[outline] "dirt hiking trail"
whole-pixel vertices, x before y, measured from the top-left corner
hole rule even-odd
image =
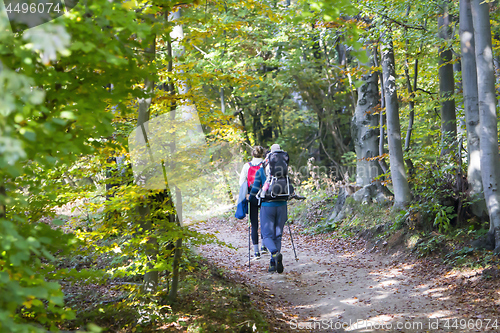
[[[330,235],[304,235],[299,233],[300,228],[291,224],[293,239],[299,260],[295,261],[288,226],[286,226],[282,243],[283,264],[285,268],[282,274],[267,272],[270,255],[265,253],[260,260],[253,259],[253,250],[250,270],[248,266],[248,229],[246,220],[231,220],[213,219],[208,222],[195,226],[198,231],[215,234],[218,239],[232,245],[236,250],[213,245],[200,246],[200,254],[217,265],[227,270],[228,275],[257,290],[250,298],[265,298],[273,309],[280,327],[276,327],[275,332],[342,332],[346,331],[363,332],[463,332],[480,331],[493,332],[498,330],[492,327],[494,318],[485,318],[481,315],[472,316],[465,305],[457,305],[455,300],[446,293],[447,285],[434,279],[437,273],[422,265],[416,260],[409,259],[401,261],[401,255],[383,255],[365,250],[366,241],[334,238]],[[460,320],[473,321],[468,327],[460,326]]]

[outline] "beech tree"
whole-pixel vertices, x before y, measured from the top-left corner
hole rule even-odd
[[[498,144],[497,119],[495,88],[495,79],[493,61],[493,54],[491,30],[489,12],[489,3],[479,0],[472,0],[471,4],[472,18],[474,31],[475,51],[477,70],[478,94],[480,126],[480,149],[481,171],[484,195],[488,209],[490,220],[490,227],[489,234],[494,237],[495,252],[500,253],[500,162]]]
[[[397,92],[395,66],[393,44],[392,38],[390,35],[391,31],[388,29],[384,32],[382,44],[382,66],[384,86],[384,92],[386,105],[387,125],[387,136],[389,147],[390,165],[391,175],[394,193],[394,207],[398,209],[404,208],[411,201],[411,195],[407,179],[405,168],[402,145]]]
[[[369,69],[367,73],[362,76],[363,83],[358,89],[358,99],[354,115],[351,121],[351,134],[353,138],[356,154],[356,184],[359,186],[364,186],[372,183],[373,179],[379,175],[379,170],[378,161],[374,158],[378,155],[379,143],[379,132],[378,128],[379,122],[378,116],[375,112],[379,102],[378,76],[377,72],[372,71],[373,63],[373,58],[370,56],[370,61],[367,65]]]
[[[460,0],[460,31],[461,53],[461,65],[462,81],[467,137],[467,148],[468,152],[467,157],[468,164],[467,175],[467,179],[471,190],[470,192],[471,198],[475,201],[472,206],[473,213],[477,216],[482,217],[488,213],[484,199],[481,174],[480,151],[480,135],[477,73],[475,53],[475,43],[470,0]]]
[[[457,130],[454,94],[454,79],[452,59],[452,50],[448,44],[450,37],[450,18],[447,0],[442,3],[443,9],[442,15],[438,17],[439,35],[441,41],[444,45],[439,48],[439,87],[441,103],[441,129],[442,141],[446,147],[444,151],[448,151],[448,145],[456,139]]]

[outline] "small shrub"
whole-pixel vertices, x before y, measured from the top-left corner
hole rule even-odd
[[[424,257],[439,251],[444,248],[446,241],[446,235],[433,235],[426,239],[419,242],[415,245],[414,250],[418,253],[418,257]]]

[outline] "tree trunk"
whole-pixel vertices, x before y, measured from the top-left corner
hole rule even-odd
[[[460,28],[461,52],[461,66],[463,94],[467,134],[468,164],[468,172],[467,177],[470,190],[470,198],[477,201],[472,204],[471,210],[473,214],[481,218],[488,214],[486,203],[484,199],[481,174],[480,155],[480,136],[478,94],[477,71],[476,67],[474,34],[470,0],[460,0]]]
[[[6,199],[6,191],[5,186],[1,185],[0,186],[0,219],[4,219],[6,216],[6,203],[5,205]]]
[[[263,128],[262,133],[262,141],[260,141],[261,145],[263,143],[271,142],[273,137],[272,124],[273,126],[272,115],[272,111],[271,106],[267,105],[262,108],[262,113],[261,111]]]
[[[249,112],[252,118],[252,124],[253,136],[254,144],[260,144],[263,142],[262,139],[262,130],[263,126],[261,120],[261,113],[258,109],[257,105],[252,113],[252,111]]]
[[[179,277],[179,266],[182,253],[182,238],[178,238],[175,243],[175,247],[172,268],[172,279],[171,288],[168,297],[168,301],[171,303],[175,302],[177,296]],[[181,190],[176,186],[173,190],[171,187],[171,192],[176,191],[176,209],[177,217],[173,219],[177,222],[179,227],[182,226],[182,195]],[[170,34],[171,38],[180,42],[180,41],[184,39],[184,34],[182,25],[177,25]],[[184,47],[179,45],[176,49],[178,51],[174,54],[172,54],[172,49],[169,50],[170,60],[174,57],[179,57],[183,55],[185,51]],[[186,82],[180,82],[179,89],[179,93],[186,95],[189,91],[189,87]],[[177,11],[171,13],[171,17],[172,21],[178,20],[182,17],[181,8],[177,8]],[[176,150],[176,143],[174,139],[171,145],[171,153],[173,157]],[[171,112],[172,121],[175,121],[176,112],[175,110]],[[182,115],[182,119],[194,117],[194,113],[190,115]]]
[[[338,57],[337,60],[337,64],[341,66],[345,66],[347,61],[347,51],[345,45],[344,45],[339,41],[335,47],[337,52]]]
[[[495,243],[495,252],[500,252],[500,193],[499,189],[500,177],[500,162],[498,146],[497,120],[495,90],[495,78],[493,64],[493,58],[491,32],[489,16],[489,4],[480,0],[472,0],[471,5],[474,33],[477,70],[480,125],[480,148],[481,170],[484,193],[490,218],[490,235],[494,235]]]
[[[411,195],[406,175],[402,146],[401,133],[399,115],[399,111],[396,82],[395,66],[393,44],[392,39],[389,35],[390,31],[386,31],[383,38],[382,59],[382,65],[385,94],[387,122],[388,141],[389,147],[390,166],[394,195],[394,207],[397,209],[403,208],[411,201]]]
[[[406,39],[405,62],[404,68],[407,84],[407,88],[410,99],[409,103],[409,107],[410,111],[407,131],[405,139],[404,152],[408,153],[410,150],[410,145],[414,122],[415,112],[415,92],[417,84],[418,70],[418,59],[415,59],[414,70],[414,77],[413,88],[411,81],[409,73],[408,52],[408,46],[410,40]],[[410,177],[414,174],[414,166],[412,161],[409,157],[405,161],[407,166]]]
[[[493,59],[494,63],[495,73],[496,83],[496,87],[498,87],[497,92],[498,95],[500,95],[500,56],[497,54]],[[498,106],[500,106],[500,99],[498,102]]]
[[[146,136],[147,129],[145,129],[150,118],[150,108],[154,86],[154,81],[150,78],[145,78],[145,92],[150,96],[138,99],[138,116],[137,127],[142,127],[143,131],[137,130],[137,142],[141,142],[146,145],[148,145],[148,139]],[[143,233],[151,229],[150,212],[150,208],[148,203],[143,204],[141,203],[135,208],[139,216],[139,222]],[[146,293],[152,293],[156,292],[158,284],[158,271],[149,271],[145,273],[143,281],[142,291]],[[157,253],[157,239],[153,236],[149,236],[147,243],[148,245],[147,254],[150,259],[148,260],[154,260]],[[156,38],[154,38],[150,47],[145,49],[145,54],[149,61],[153,61],[155,57],[155,46]],[[148,261],[148,268],[152,268],[154,266]]]
[[[405,56],[404,69],[407,82],[407,88],[410,100],[409,103],[409,107],[410,111],[409,115],[408,126],[406,134],[404,148],[404,152],[408,153],[410,150],[410,145],[414,122],[415,114],[415,92],[417,87],[418,67],[418,58],[415,59],[414,70],[414,83],[412,88],[411,80],[409,73],[409,63],[408,59],[409,47],[409,39],[407,35],[405,42]],[[413,163],[409,157],[405,161],[407,165],[410,178],[414,172],[414,167]],[[408,5],[406,15],[408,18],[410,15],[411,5]],[[408,29],[405,28],[405,34],[408,34]],[[422,48],[423,41],[421,42],[420,50]]]
[[[226,109],[225,104],[224,88],[222,87],[220,87],[220,92],[221,106],[221,110],[222,114],[225,114]]]
[[[447,147],[456,139],[457,132],[455,106],[455,102],[453,97],[454,93],[454,82],[452,58],[452,52],[448,45],[441,47],[439,51],[439,82],[441,105],[441,121],[442,141],[446,146],[442,153],[446,153],[448,151]],[[450,18],[448,11],[448,6],[445,0],[443,4],[444,8],[443,16],[438,17],[439,37],[443,40],[442,42],[444,43],[449,40]]]
[[[377,73],[371,71],[367,74],[363,75],[364,84],[358,88],[358,100],[354,115],[351,122],[351,130],[357,156],[356,169],[356,182],[358,186],[363,186],[371,184],[374,178],[380,174],[377,161],[367,159],[377,156],[378,148],[378,130],[377,132],[378,120],[377,115],[374,114],[374,110],[378,103],[378,77]],[[369,67],[373,67],[373,59],[370,59]]]
[[[409,104],[410,113],[409,116],[409,122],[405,140],[405,145],[404,150],[409,152],[410,148],[411,136],[413,128],[415,111],[414,110],[415,106],[415,102],[414,100],[415,96],[410,77],[409,71],[408,57],[406,53],[405,62],[405,74],[407,82],[407,88],[410,99]],[[416,58],[414,68],[414,86],[416,86],[418,72],[418,60]]]
[[[381,94],[380,99],[380,105],[379,128],[379,157],[378,161],[383,173],[386,174],[388,173],[388,167],[385,161],[382,157],[385,153],[384,149],[385,139],[384,127],[385,123],[384,117],[385,105],[385,97],[384,90],[383,77],[382,72],[378,71],[381,89],[380,90]],[[374,58],[375,66],[379,68],[379,62],[378,57],[377,46],[374,50]]]

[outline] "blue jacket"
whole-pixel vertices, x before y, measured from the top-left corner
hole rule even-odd
[[[236,211],[235,216],[238,219],[243,219],[248,213],[248,202],[246,198],[246,196],[248,192],[248,187],[246,182],[240,186],[240,190],[239,194],[237,207]]]
[[[255,196],[256,196],[259,191],[262,187],[266,180],[265,170],[264,169],[262,165],[261,168],[257,171],[253,185],[253,186],[249,194]],[[287,204],[287,200],[275,200],[271,201],[262,201],[261,206],[268,207],[273,207],[282,206]]]

